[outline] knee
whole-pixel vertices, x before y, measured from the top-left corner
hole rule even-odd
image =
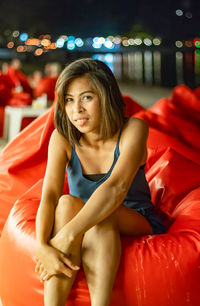
[[[119,234],[118,228],[114,218],[110,217],[107,218],[91,228],[87,233],[94,239],[96,237],[97,240],[99,238],[97,237],[104,235],[102,236],[109,238],[107,237],[112,237]]]
[[[55,214],[61,218],[67,215],[74,215],[78,213],[80,211],[84,204],[84,202],[80,199],[70,195],[62,195],[59,200],[57,205],[56,208]]]

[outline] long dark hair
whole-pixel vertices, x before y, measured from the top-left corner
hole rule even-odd
[[[100,139],[104,140],[113,136],[124,124],[125,120],[124,113],[125,105],[119,88],[116,80],[112,72],[105,63],[98,60],[94,60],[89,58],[85,58],[74,61],[63,70],[58,79],[56,85],[57,100],[55,114],[55,125],[58,131],[72,144],[78,144],[81,136],[81,132],[77,130],[69,120],[66,114],[65,107],[65,96],[67,88],[73,79],[84,76],[90,79],[94,90],[99,97],[100,101],[101,118],[100,127]]]

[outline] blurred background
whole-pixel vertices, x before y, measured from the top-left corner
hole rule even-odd
[[[43,87],[54,88],[57,77],[62,69],[71,61],[83,57],[90,57],[104,61],[113,71],[123,93],[129,95],[145,107],[153,105],[159,98],[169,96],[174,86],[181,84],[185,84],[192,89],[198,87],[200,83],[200,0],[167,0],[163,1],[149,0],[136,1],[132,0],[103,0],[99,1],[93,0],[39,0],[1,0],[0,7],[0,105],[20,106],[31,105],[34,99],[38,99],[46,92],[48,102],[53,100],[53,94],[45,91]],[[2,99],[2,85],[6,74],[12,81],[12,93],[9,101],[5,99],[6,94],[5,85]],[[22,93],[30,94],[27,96],[22,98]],[[21,93],[21,102],[18,101]]]

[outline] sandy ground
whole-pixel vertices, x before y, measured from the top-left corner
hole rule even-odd
[[[168,88],[155,86],[133,85],[135,84],[132,85],[128,83],[119,83],[119,87],[120,87],[122,93],[125,94],[130,95],[136,102],[140,104],[144,107],[147,108],[151,106],[157,102],[160,98],[167,97],[171,96],[171,95],[173,88]]]

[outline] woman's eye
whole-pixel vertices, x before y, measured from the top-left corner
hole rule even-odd
[[[72,100],[72,98],[65,98],[65,103],[73,101]]]
[[[92,98],[92,96],[84,96],[83,99],[86,100],[91,100]]]

